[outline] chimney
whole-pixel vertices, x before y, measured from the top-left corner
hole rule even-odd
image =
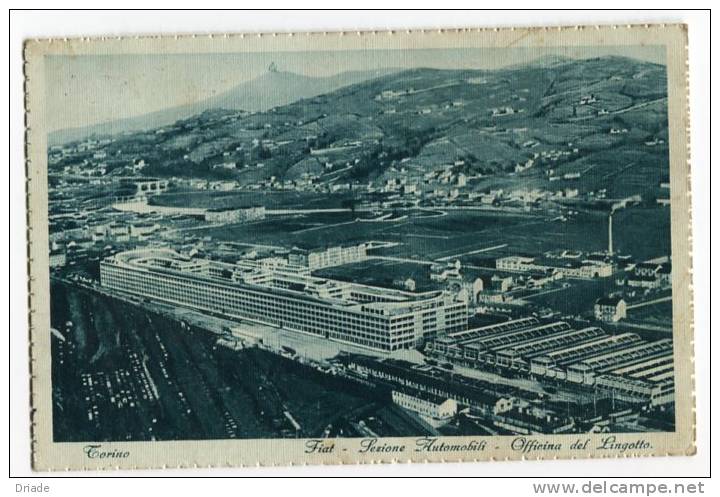
[[[613,254],[613,230],[612,232],[613,224],[613,213],[611,212],[609,216],[608,227],[608,255],[612,256]]]

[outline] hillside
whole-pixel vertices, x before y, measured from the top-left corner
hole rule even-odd
[[[350,71],[327,77],[314,78],[287,72],[269,71],[257,78],[240,84],[223,93],[195,103],[169,108],[135,117],[120,119],[86,127],[65,129],[50,133],[49,138],[50,145],[56,145],[75,140],[80,140],[93,135],[109,135],[150,129],[165,126],[208,110],[220,108],[256,112],[287,104],[297,100],[329,92],[341,87],[356,83],[388,73],[393,70],[383,71]]]
[[[419,178],[447,167],[501,187],[517,179],[521,185],[537,185],[557,181],[556,185],[576,185],[582,190],[609,189],[613,194],[640,193],[668,178],[666,77],[664,66],[618,57],[606,57],[577,61],[556,59],[493,71],[414,69],[385,75],[257,112],[218,110],[199,114],[156,130],[119,137],[105,146],[109,160],[104,161],[108,174],[124,174],[132,163],[142,159],[146,165],[141,175],[233,178],[247,184],[274,178],[282,181],[311,176],[320,182],[337,183],[354,180],[380,182],[399,176]],[[267,93],[259,84],[232,94],[217,97],[216,105],[227,108],[247,97]],[[73,161],[65,157],[54,164],[65,168]],[[289,82],[285,95],[302,91]]]

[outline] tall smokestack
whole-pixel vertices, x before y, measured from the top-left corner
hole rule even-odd
[[[608,254],[612,256],[613,254],[613,230],[612,232],[613,226],[613,213],[611,212],[609,216],[608,227]]]

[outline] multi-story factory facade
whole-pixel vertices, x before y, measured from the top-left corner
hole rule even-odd
[[[307,276],[187,257],[165,248],[124,252],[103,260],[100,265],[101,284],[106,288],[172,304],[220,314],[233,318],[248,319],[274,326],[385,351],[409,348],[440,335],[466,329],[468,321],[467,305],[446,292],[413,293]]]
[[[358,244],[360,245],[336,246],[325,248],[318,248],[310,250],[302,249],[297,247],[292,249],[289,255],[289,261],[293,264],[305,266],[312,270],[358,262],[362,261],[367,259],[367,244]]]

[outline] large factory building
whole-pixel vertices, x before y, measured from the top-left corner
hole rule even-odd
[[[188,258],[168,249],[125,251],[102,261],[100,265],[101,285],[107,288],[177,305],[221,314],[231,318],[250,319],[273,326],[312,334],[330,339],[347,342],[383,351],[391,351],[413,347],[440,334],[451,333],[468,328],[467,305],[446,292],[411,293],[259,268],[251,268],[205,259]]]
[[[674,398],[673,349],[671,339],[665,339],[649,342],[632,333],[612,335],[594,326],[576,329],[566,322],[546,322],[530,317],[475,329],[449,333],[427,344],[426,353],[436,358],[472,368],[500,370],[543,380],[604,391],[619,400],[656,406],[672,403]]]

